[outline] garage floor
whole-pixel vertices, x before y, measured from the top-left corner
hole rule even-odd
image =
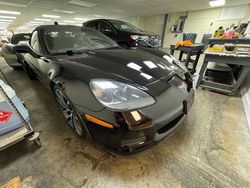
[[[99,145],[77,138],[66,125],[51,93],[38,81],[30,81],[23,71],[16,71],[7,66],[0,57],[0,66],[19,95],[25,102],[30,112],[31,122],[34,128],[41,133],[42,149],[27,142],[21,142],[0,153],[0,185],[17,175],[24,179],[31,176],[35,187],[129,187],[225,187],[250,187],[250,134],[240,97],[233,97],[202,90],[197,91],[194,105],[188,118],[177,131],[155,149],[139,156],[127,157],[114,156],[108,153]]]

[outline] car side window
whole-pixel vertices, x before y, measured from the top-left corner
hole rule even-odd
[[[98,22],[94,21],[96,22],[90,22],[86,24],[86,27],[92,28],[98,30]]]
[[[113,28],[107,23],[103,21],[99,22],[99,25],[100,23],[99,28],[100,32],[105,33],[113,33]]]
[[[36,31],[34,32],[33,32],[30,43],[31,47],[36,51],[40,53],[41,53],[40,45],[38,39],[38,32]]]

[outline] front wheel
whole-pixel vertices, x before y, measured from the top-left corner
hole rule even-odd
[[[54,89],[55,96],[61,110],[68,124],[73,131],[79,136],[85,138],[88,136],[88,131],[85,123],[69,99],[63,91],[59,86],[55,86]]]

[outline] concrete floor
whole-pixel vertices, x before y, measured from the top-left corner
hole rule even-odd
[[[166,140],[153,150],[138,156],[126,157],[114,156],[108,153],[97,144],[76,137],[66,125],[51,93],[38,81],[30,81],[23,71],[16,71],[7,66],[1,57],[0,66],[21,98],[25,101],[30,113],[31,122],[35,130],[40,131],[41,135],[42,148],[24,141],[9,148],[0,153],[0,185],[17,175],[24,179],[31,176],[35,187],[64,187],[68,188],[73,187],[157,187],[250,187],[250,134],[240,97],[232,97],[198,89],[196,93],[195,101],[188,118],[180,128]]]

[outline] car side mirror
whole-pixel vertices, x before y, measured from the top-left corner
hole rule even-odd
[[[39,58],[42,56],[38,54],[28,45],[26,44],[20,44],[15,46],[14,45],[13,49],[15,52],[20,53],[28,53],[34,57],[35,58]]]

